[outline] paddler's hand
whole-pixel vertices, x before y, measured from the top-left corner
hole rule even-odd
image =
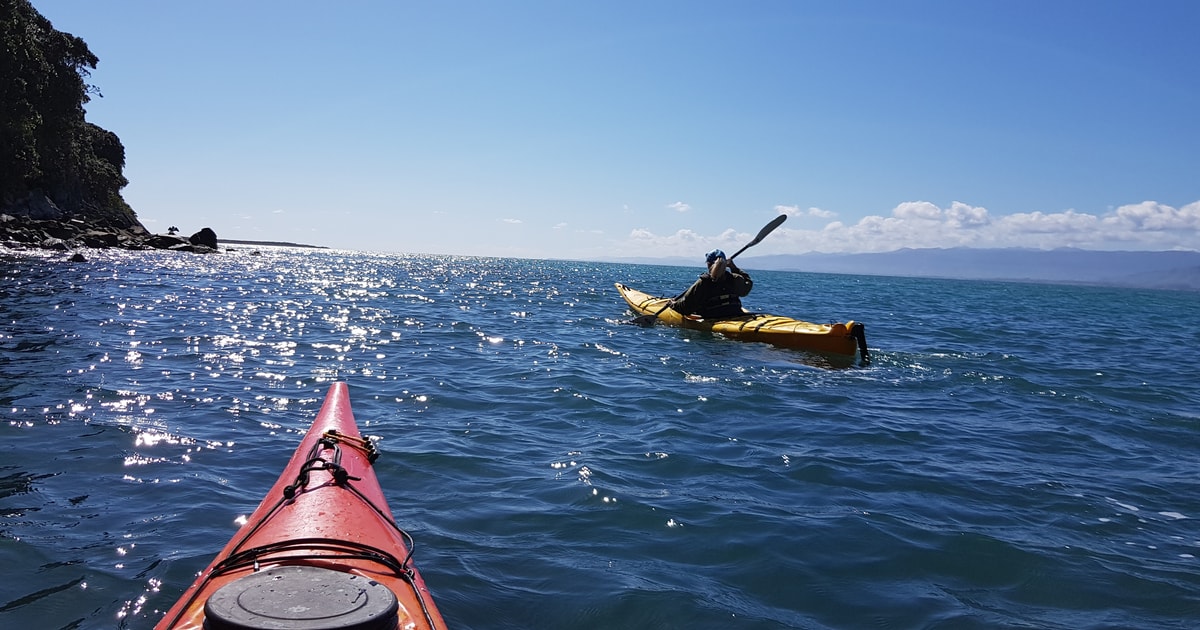
[[[709,265],[709,276],[715,280],[721,278],[730,262],[724,258],[718,258]]]

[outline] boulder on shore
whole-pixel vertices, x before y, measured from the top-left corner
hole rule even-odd
[[[146,243],[150,248],[159,249],[170,249],[191,244],[187,237],[171,234],[153,234],[147,238]]]
[[[211,228],[205,227],[198,232],[192,235],[189,239],[191,244],[199,246],[205,246],[217,251],[218,245],[217,235]]]
[[[102,219],[48,219],[22,215],[0,214],[0,246],[18,249],[49,249],[63,251],[81,248],[105,249],[114,248],[135,250],[162,249],[203,253],[215,253],[219,250],[215,232],[209,228],[204,228],[189,238],[173,235],[151,234],[140,224],[129,227],[118,226]]]

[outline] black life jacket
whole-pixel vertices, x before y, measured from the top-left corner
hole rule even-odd
[[[700,315],[707,319],[717,319],[738,316],[744,313],[739,296],[735,293],[734,280],[730,275],[726,275],[721,281],[710,281],[704,300],[699,310]]]

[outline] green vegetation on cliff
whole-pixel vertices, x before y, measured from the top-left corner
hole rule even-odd
[[[135,214],[121,196],[120,190],[128,183],[122,172],[125,161],[124,146],[116,135],[85,120],[84,106],[98,90],[85,81],[99,61],[81,38],[57,31],[27,0],[0,0],[0,212],[52,219],[78,218],[123,227],[140,226]]]

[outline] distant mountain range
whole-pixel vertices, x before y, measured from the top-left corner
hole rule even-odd
[[[954,248],[950,249],[903,249],[891,252],[862,254],[830,254],[814,253],[795,255],[741,256],[738,260],[748,269],[897,276],[1063,283],[1200,291],[1200,252],[1182,251],[1101,251],[1070,249],[1043,250]],[[698,266],[696,260],[677,258],[642,259],[621,261],[651,264]]]

